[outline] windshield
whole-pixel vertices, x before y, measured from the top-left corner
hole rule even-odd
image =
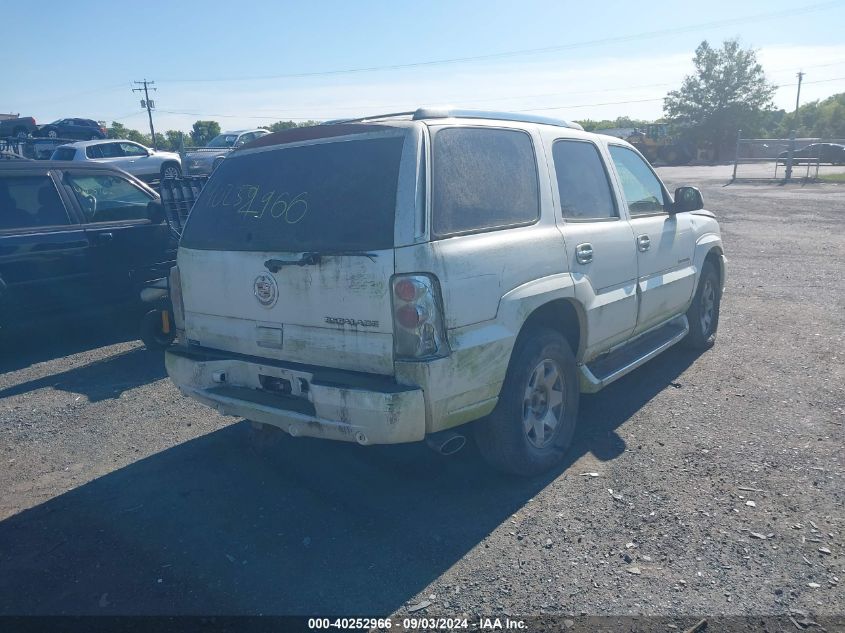
[[[261,151],[239,156],[222,163],[202,193],[192,211],[182,239],[182,246],[195,249],[281,252],[374,250],[392,248],[398,177],[404,137],[393,135]]]
[[[216,137],[209,142],[207,146],[210,147],[233,147],[239,135],[233,134],[221,134]]]

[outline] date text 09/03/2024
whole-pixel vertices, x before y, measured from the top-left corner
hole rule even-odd
[[[439,618],[433,617],[411,618],[405,617],[401,621],[388,618],[309,618],[308,623],[309,630],[354,629],[369,629],[388,630],[394,628],[408,630],[462,630],[472,628],[479,630],[526,630],[526,624],[523,620],[507,618],[490,617],[482,617],[471,624],[468,618]]]

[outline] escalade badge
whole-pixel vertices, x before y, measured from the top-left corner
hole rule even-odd
[[[278,286],[273,276],[263,273],[256,277],[253,286],[254,295],[260,304],[265,307],[272,307],[276,302],[278,298]]]

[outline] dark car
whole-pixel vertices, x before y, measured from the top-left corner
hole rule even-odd
[[[176,241],[163,213],[159,196],[143,183],[125,172],[102,165],[90,165],[59,161],[0,161],[0,328],[29,322],[33,319],[137,302],[142,284],[167,274],[175,258]]]
[[[88,119],[76,118],[66,118],[39,127],[38,132],[34,135],[45,137],[54,138],[88,140],[103,139],[107,137],[107,132],[106,128],[96,121]]]
[[[6,138],[8,137],[25,138],[38,130],[35,119],[31,117],[16,117],[8,119],[0,119],[0,137]]]
[[[798,163],[827,163],[839,165],[845,164],[845,145],[830,143],[814,143],[795,151],[793,155],[793,162]],[[786,162],[788,158],[788,152],[784,151],[779,154],[778,161],[782,163]]]

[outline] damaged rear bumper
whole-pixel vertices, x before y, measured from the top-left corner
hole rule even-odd
[[[398,384],[389,377],[328,369],[206,350],[174,348],[166,352],[166,366],[169,376],[183,393],[215,409],[222,414],[240,417],[276,426],[294,435],[357,442],[361,444],[387,444],[419,441],[425,437],[425,407],[422,389]]]

